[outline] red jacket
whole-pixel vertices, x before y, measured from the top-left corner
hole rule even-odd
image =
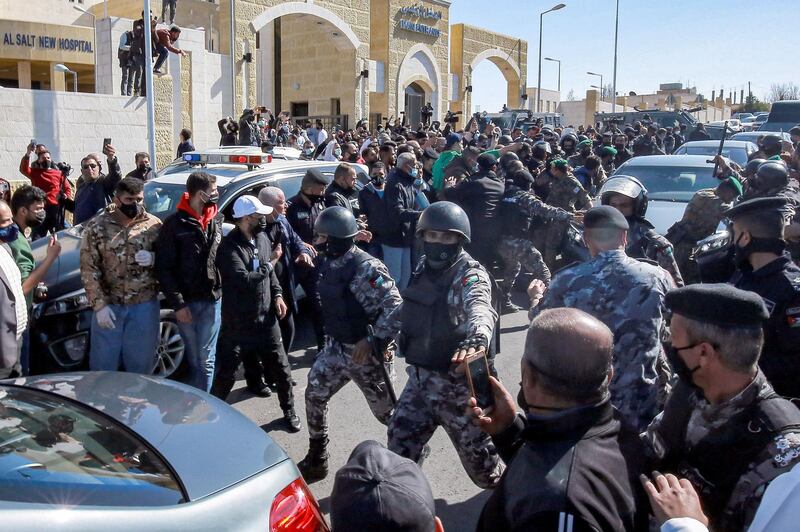
[[[64,192],[67,197],[71,197],[71,188],[68,180],[62,177],[61,171],[56,168],[31,168],[29,155],[25,155],[22,159],[19,168],[20,172],[28,178],[33,185],[45,191],[47,203],[53,205],[57,205],[62,179],[64,182]]]

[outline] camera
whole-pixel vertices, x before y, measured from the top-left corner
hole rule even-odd
[[[444,122],[453,124],[454,123],[458,122],[459,118],[459,115],[463,112],[459,111],[455,112],[449,111],[448,110],[444,118]]]
[[[66,177],[67,177],[72,174],[73,169],[71,165],[65,162],[60,162],[55,165],[58,170]]]

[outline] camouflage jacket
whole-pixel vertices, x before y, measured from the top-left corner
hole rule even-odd
[[[687,205],[680,223],[686,232],[686,235],[693,245],[698,241],[713,234],[723,217],[723,213],[730,205],[723,203],[722,199],[718,196],[713,188],[703,189],[695,193]]]
[[[572,212],[577,209],[580,210],[591,206],[591,200],[587,192],[576,178],[572,174],[565,176],[553,179],[547,199],[547,204]]]
[[[530,218],[540,218],[546,220],[569,221],[572,215],[563,209],[548,204],[543,201],[532,192],[520,189],[503,199],[503,202],[516,204],[524,214]]]
[[[531,319],[544,309],[563,307],[577,308],[590,314],[606,324],[614,334],[613,377],[610,387],[612,404],[619,410],[623,420],[639,431],[644,430],[660,409],[659,397],[666,397],[667,380],[661,371],[663,360],[661,340],[665,336],[667,311],[664,302],[665,295],[674,285],[668,273],[657,266],[630,258],[621,250],[611,250],[599,254],[591,260],[563,269],[554,276],[540,304],[529,311]]]
[[[372,258],[361,263],[357,269],[349,285],[349,289],[372,322],[375,336],[384,339],[393,339],[399,331],[399,324],[393,322],[390,317],[394,311],[400,307],[402,299],[395,283],[389,274],[388,269],[379,259]],[[344,256],[334,259],[330,264],[330,268],[338,268],[348,260],[352,252],[348,252]]]
[[[125,227],[118,221],[121,216],[112,205],[107,206],[106,211],[87,222],[83,234],[80,251],[80,264],[81,278],[92,308],[96,311],[110,304],[120,305],[137,304],[157,298],[158,288],[153,266],[141,267],[134,259],[135,254],[142,250],[154,252],[154,244],[161,226],[161,221],[156,217],[146,212],[137,217],[132,225]]]
[[[710,518],[712,530],[746,530],[753,518],[768,485],[777,476],[789,471],[800,459],[800,413],[792,403],[778,396],[760,369],[751,383],[734,397],[720,404],[712,405],[704,397],[701,389],[680,381],[671,394],[663,411],[655,418],[642,437],[648,457],[653,461],[653,467],[664,473],[673,473],[690,481],[698,492],[705,512]],[[766,403],[779,404],[778,409],[762,407]]]
[[[454,333],[465,338],[476,337],[482,337],[488,345],[491,340],[497,318],[497,314],[492,305],[492,282],[487,272],[477,261],[469,260],[463,264],[455,275],[447,296],[451,322],[457,324]],[[402,305],[393,311],[390,317],[391,326],[392,330],[400,330],[400,318],[402,314]],[[414,275],[419,275],[425,269],[425,259],[423,255],[415,268]],[[463,255],[468,255],[465,251],[461,251]]]

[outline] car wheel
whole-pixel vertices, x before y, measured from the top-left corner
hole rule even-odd
[[[180,334],[178,326],[175,322],[162,317],[159,326],[159,343],[157,347],[156,360],[153,371],[153,375],[166,378],[172,376],[180,367],[184,359],[185,345],[183,339]]]

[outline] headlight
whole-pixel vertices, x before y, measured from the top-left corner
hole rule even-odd
[[[696,255],[704,255],[713,251],[728,247],[731,243],[732,239],[729,232],[725,231],[724,233],[718,233],[698,242],[698,246],[694,249],[693,254]]]
[[[49,302],[43,303],[38,311],[40,315],[56,315],[70,313],[90,308],[89,300],[84,290],[80,290],[75,292],[69,293]]]

